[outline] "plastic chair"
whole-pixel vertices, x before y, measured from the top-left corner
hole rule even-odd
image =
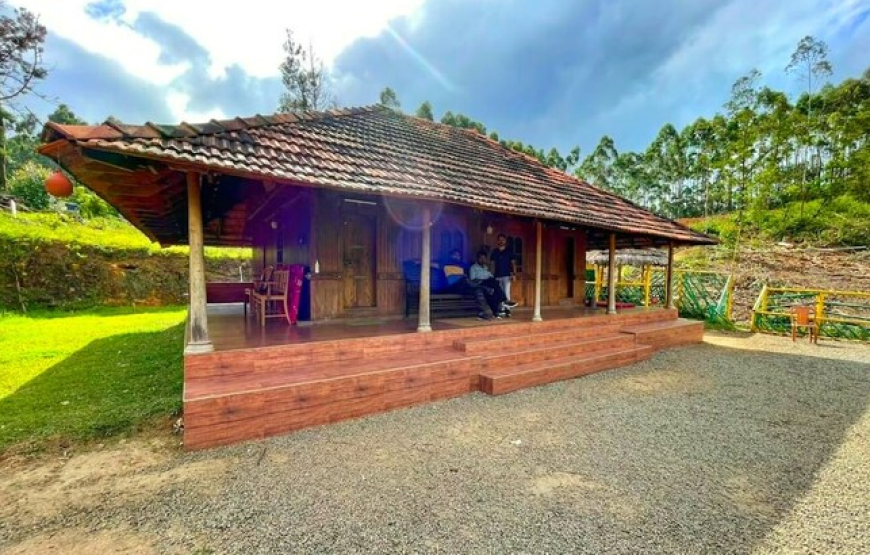
[[[796,306],[791,308],[791,318],[792,336],[793,342],[796,342],[797,334],[799,328],[807,328],[809,335],[810,343],[818,343],[818,327],[815,321],[815,314],[812,308],[804,306]]]

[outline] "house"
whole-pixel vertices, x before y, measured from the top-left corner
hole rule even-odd
[[[654,347],[700,340],[701,326],[678,320],[673,308],[617,311],[612,295],[607,310],[584,309],[586,249],[667,247],[670,255],[677,246],[712,244],[716,241],[503,146],[478,133],[411,117],[379,106],[315,113],[283,114],[181,125],[127,125],[111,120],[99,126],[46,125],[40,150],[112,205],[147,236],[163,245],[190,244],[190,307],[185,355],[185,444],[195,448],[254,438],[479,390],[498,393],[612,367],[647,357]],[[498,233],[506,234],[520,266],[512,297],[530,309],[506,323],[495,324],[431,318],[430,265],[422,264],[417,318],[403,319],[408,294],[402,264],[409,260],[436,260],[458,248],[468,261],[479,248],[494,245]],[[255,269],[278,264],[301,264],[309,268],[310,325],[294,326],[272,321],[267,326],[207,302],[202,246],[253,246]],[[511,365],[487,358],[498,345],[511,356]]]

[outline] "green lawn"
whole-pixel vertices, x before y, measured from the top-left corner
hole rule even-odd
[[[182,356],[185,307],[143,309],[119,308],[100,308],[75,313],[61,312],[38,312],[25,316],[8,314],[0,315],[0,454],[14,444],[30,444],[36,447],[47,439],[92,439],[130,430],[149,417],[173,414],[181,408],[182,374]]]

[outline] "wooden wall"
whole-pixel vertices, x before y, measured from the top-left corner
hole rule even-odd
[[[255,242],[253,266],[258,274],[264,263],[304,264],[312,268],[312,318],[318,321],[355,314],[399,315],[404,313],[405,299],[402,262],[411,259],[419,259],[421,250],[419,207],[410,202],[399,202],[311,189],[270,216],[278,223],[278,229],[272,229],[270,218],[253,225]],[[433,211],[432,242],[432,259],[442,261],[452,248],[461,248],[465,262],[471,263],[481,248],[494,249],[499,232],[516,240],[523,241],[520,274],[512,287],[512,297],[522,305],[531,306],[534,299],[535,229],[533,220],[452,206]],[[586,233],[583,229],[569,229],[553,224],[544,226],[543,290],[542,299],[544,306],[568,302],[580,303],[584,298]],[[374,308],[364,310],[346,308],[344,278],[345,251],[343,227],[348,213],[371,214],[376,222],[374,253],[376,283]],[[568,298],[566,246],[569,238],[573,238],[575,251],[573,296]],[[314,273],[315,262],[320,272]]]

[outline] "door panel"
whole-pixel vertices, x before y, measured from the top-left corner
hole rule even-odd
[[[573,298],[575,295],[574,289],[575,273],[575,256],[576,252],[575,241],[574,237],[565,237],[565,270],[566,274],[565,281],[565,298]]]
[[[376,220],[374,216],[370,216],[358,214],[345,214],[343,246],[344,258],[344,286],[345,308],[375,307],[375,250]]]

